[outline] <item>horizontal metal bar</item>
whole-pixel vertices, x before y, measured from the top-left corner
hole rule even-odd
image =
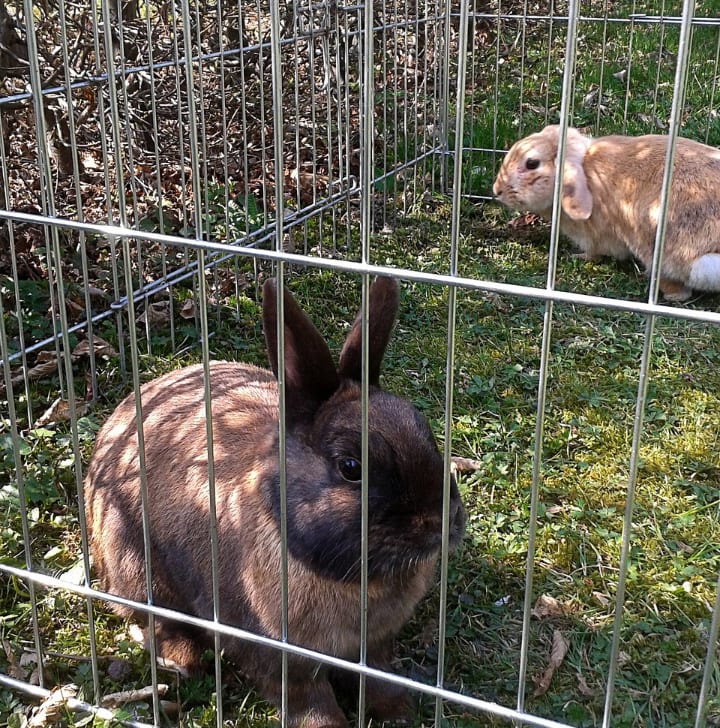
[[[14,567],[0,563],[0,571],[45,587],[66,590],[88,598],[111,602],[161,618],[179,621],[192,626],[280,650],[294,655],[397,685],[401,687],[431,695],[453,703],[511,720],[520,720],[527,724],[541,728],[567,728],[566,724],[526,714],[499,704],[460,694],[447,689],[421,683],[409,678],[336,657],[220,623],[207,620],[173,610],[137,602],[103,592],[81,585],[73,584],[55,577]]]
[[[39,225],[48,225],[64,229],[81,230],[103,236],[135,239],[156,242],[178,247],[187,247],[209,251],[222,252],[258,260],[281,261],[299,266],[340,271],[358,274],[374,274],[398,277],[405,280],[515,296],[538,301],[551,301],[646,315],[650,314],[666,318],[720,324],[720,312],[699,310],[577,293],[483,280],[370,264],[269,250],[264,250],[229,244],[194,240],[163,234],[130,230],[119,226],[94,224],[13,211],[0,211],[0,218]]]
[[[622,25],[641,24],[658,24],[681,25],[681,18],[674,16],[657,16],[638,13],[622,17],[581,16],[578,22],[583,23],[602,23]],[[552,15],[542,14],[534,15],[512,14],[506,13],[470,12],[469,17],[475,20],[496,20],[531,22],[549,22],[568,23],[568,15]],[[692,21],[692,26],[699,26],[720,27],[720,17],[695,17]],[[460,12],[452,12],[451,17],[460,18]]]
[[[133,302],[139,302],[148,298],[166,288],[188,279],[197,274],[198,266],[197,260],[189,264],[169,273],[163,278],[152,281],[133,292]],[[340,201],[350,199],[358,193],[358,187],[350,187],[325,199],[320,203],[304,207],[302,210],[287,216],[284,226],[290,228],[303,224],[316,215],[329,209]],[[245,246],[250,247],[274,240],[274,223],[235,241],[233,245],[243,242]],[[90,318],[90,322],[97,323],[128,307],[128,296],[124,296],[110,304],[110,308]],[[62,331],[36,342],[24,349],[26,355],[40,350],[62,338]],[[204,270],[208,270],[233,258],[236,254],[209,253]],[[84,330],[88,327],[88,319],[70,326],[68,333],[74,333]],[[12,362],[22,357],[21,351],[8,356],[8,361]]]
[[[270,40],[238,48],[226,49],[194,55],[190,59],[190,63],[206,62],[221,59],[225,61],[233,57],[262,50],[267,52],[270,58],[271,45]],[[171,60],[154,62],[152,66],[148,64],[139,66],[124,67],[116,70],[113,76],[116,80],[138,73],[162,70],[171,67],[184,67],[188,61],[184,56]],[[435,21],[443,20],[445,16],[436,15],[375,27],[374,32],[380,33],[390,28],[413,27]],[[281,47],[286,47],[300,40],[316,40],[319,36],[328,34],[328,29],[318,29],[295,33],[292,37],[279,40]],[[68,88],[73,90],[102,85],[108,82],[110,75],[106,73],[94,75],[72,82]],[[28,101],[32,99],[32,91],[0,96],[0,108],[4,105]],[[42,96],[48,96],[66,93],[65,84],[42,89]],[[361,33],[361,30],[349,30],[343,34],[343,38],[350,38]]]
[[[70,697],[65,703],[65,707],[74,712],[88,712],[93,714],[100,719],[104,721],[111,721],[132,728],[154,728],[153,724],[148,724],[130,720],[121,720],[117,718],[114,711],[87,703]],[[35,698],[42,701],[49,697],[52,691],[20,681],[0,672],[0,684],[10,689],[30,695]]]

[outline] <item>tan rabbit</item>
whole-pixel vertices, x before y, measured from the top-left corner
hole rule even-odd
[[[668,137],[662,135],[589,137],[570,127],[567,136],[562,195],[561,232],[578,246],[587,260],[606,255],[621,259],[634,255],[648,271],[651,266],[658,219],[662,180]],[[678,138],[676,148],[659,288],[668,300],[681,301],[690,297],[693,290],[720,292],[720,150],[688,139]],[[558,125],[552,125],[517,142],[506,155],[493,186],[494,196],[508,207],[522,211],[532,211],[548,219],[551,215],[559,132]]]
[[[358,660],[360,644],[361,473],[366,466],[369,483],[368,548],[368,665],[389,669],[394,638],[433,583],[441,542],[444,465],[427,422],[409,402],[379,389],[380,366],[396,315],[399,298],[397,281],[380,277],[371,285],[369,307],[369,461],[361,464],[360,385],[362,359],[360,317],[351,328],[336,367],[326,342],[292,297],[284,293],[289,642],[351,660]],[[278,431],[276,292],[273,280],[263,288],[263,323],[272,372],[242,363],[215,362],[210,365],[218,542],[219,614],[222,622],[274,638],[281,637],[281,560]],[[195,365],[167,374],[141,387],[153,604],[213,619],[208,503],[208,469],[203,367]],[[121,403],[100,430],[85,482],[86,508],[94,566],[103,590],[142,602],[147,602],[138,438],[133,394]],[[344,728],[348,723],[334,695],[355,685],[351,675],[289,656],[288,725],[294,728]],[[263,697],[281,704],[281,659],[277,650],[223,637],[223,652],[253,681]],[[192,673],[200,669],[202,652],[213,643],[209,634],[181,623],[158,619],[155,624],[159,656]],[[367,680],[367,710],[380,720],[408,718],[412,704],[404,690],[381,681]],[[451,480],[449,544],[454,547],[462,537],[465,519],[455,480]],[[115,605],[114,611],[129,617],[133,611]]]

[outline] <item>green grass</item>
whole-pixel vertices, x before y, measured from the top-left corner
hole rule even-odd
[[[554,615],[531,619],[528,676],[539,677],[548,663],[554,629],[563,632],[569,649],[546,694],[535,697],[532,679],[527,685],[526,710],[578,726],[597,726],[602,718],[644,322],[633,314],[556,303],[552,333],[534,575],[534,596],[550,595],[562,606]],[[653,338],[653,354],[635,498],[631,556],[612,724],[621,727],[693,725],[720,562],[720,329],[704,324],[658,319]],[[450,565],[445,683],[458,691],[512,706],[516,703],[537,394],[544,304],[502,295],[460,291],[458,297],[452,451],[479,459],[481,468],[460,483],[469,518],[466,539]],[[558,119],[565,44],[563,23],[509,20],[488,25],[488,37],[476,23],[466,85],[463,192],[487,195],[500,159],[482,149],[508,147],[520,137]],[[596,133],[659,131],[670,113],[678,27],[593,22],[581,20],[571,121]],[[81,556],[73,444],[67,425],[29,429],[25,394],[15,390],[33,568],[73,579]],[[385,387],[412,400],[431,422],[439,439],[443,435],[448,292],[438,286],[404,283],[399,321],[385,361]],[[548,227],[510,228],[511,215],[496,205],[463,208],[458,273],[466,277],[545,287]],[[243,262],[212,275],[211,356],[266,364],[258,305],[253,296],[254,270]],[[86,602],[68,593],[37,591],[48,685],[76,682],[82,698],[92,699]],[[449,205],[441,198],[421,199],[392,233],[373,239],[372,262],[444,274],[450,270]],[[288,269],[289,287],[337,351],[359,304],[359,286],[355,278],[320,271]],[[557,275],[559,290],[647,301],[647,281],[633,262],[581,261],[562,242]],[[102,693],[145,686],[150,680],[149,656],[130,639],[129,627],[98,606],[96,624]],[[711,97],[718,30],[694,29],[683,134],[720,145],[720,125]],[[28,593],[23,582],[0,578],[0,669],[30,682],[36,666],[28,656],[34,649]],[[142,381],[199,358],[197,325],[177,313],[193,290],[175,288],[174,338],[166,324],[138,330]],[[23,566],[26,560],[6,403],[0,400],[0,551],[4,562]],[[437,592],[429,596],[398,640],[397,670],[433,684],[437,665]],[[115,356],[99,358],[99,401],[77,422],[81,458],[87,463],[96,429],[131,386]],[[162,669],[159,678],[171,685],[168,700],[181,704],[183,727],[215,726],[215,685],[209,678],[181,681]],[[249,198],[226,202],[223,189],[212,187],[204,224],[217,239],[228,239],[258,226],[260,213]],[[259,726],[275,715],[228,666],[223,698],[226,726]],[[26,344],[51,335],[48,285],[41,280],[21,281]],[[28,396],[36,417],[59,396],[59,381],[51,375],[32,382]],[[22,727],[26,698],[0,688],[0,726]],[[446,705],[447,728],[506,723]],[[388,91],[377,99],[387,110],[377,129],[385,135],[405,99]],[[709,724],[720,725],[720,676],[716,668],[710,690]],[[388,151],[388,164],[413,154],[415,139],[403,137]],[[681,3],[653,1],[635,11],[679,15]],[[9,350],[19,350],[17,322],[5,307]],[[75,392],[83,400],[87,361],[74,362]],[[432,723],[433,700],[423,698],[414,726]],[[152,708],[141,702],[119,714],[149,721]],[[606,2],[583,3],[583,17],[603,17]],[[720,297],[701,296],[686,305],[719,310]],[[105,321],[96,332],[117,347],[114,325]],[[14,299],[12,281],[0,276],[0,294],[5,302]],[[323,233],[311,222],[303,230],[310,249]],[[614,3],[610,15],[627,18],[630,3]],[[143,255],[150,269],[162,260],[151,246]],[[393,176],[377,189],[391,195],[400,183]],[[354,227],[342,256],[356,255]],[[141,225],[159,230],[160,217],[150,215]],[[82,717],[66,715],[61,725],[81,724]],[[613,75],[629,69],[629,83]],[[164,220],[165,230],[182,228]]]
[[[554,630],[561,629],[570,647],[546,694],[533,698],[533,682],[528,683],[527,710],[579,726],[596,726],[602,714],[642,337],[644,321],[636,315],[557,304],[554,317],[534,579],[536,596],[547,593],[563,605],[561,614],[532,620],[528,676],[539,677],[547,662]],[[717,573],[720,569],[720,501],[717,485],[720,475],[720,331],[709,325],[660,320],[657,325],[633,521],[633,546],[613,716],[615,726],[675,726],[692,724],[699,689]],[[448,686],[513,707],[516,699],[533,444],[543,310],[542,303],[462,290],[458,298],[453,453],[479,458],[480,470],[460,483],[470,520],[464,545],[451,561],[446,676]],[[62,428],[23,432],[24,469],[29,488],[30,530],[34,567],[59,574],[73,569],[80,556],[71,442]],[[404,284],[399,321],[386,359],[385,387],[411,399],[426,414],[441,438],[444,409],[447,291],[436,285]],[[547,227],[513,232],[492,207],[465,209],[459,272],[471,277],[542,285],[547,267]],[[39,613],[51,684],[73,681],[91,697],[85,602],[69,594],[38,592]],[[374,241],[374,261],[444,273],[450,257],[446,204],[411,217],[402,229]],[[289,286],[337,350],[358,306],[358,280],[323,271],[290,271]],[[128,639],[128,626],[97,609],[103,693],[149,683],[148,656]],[[562,246],[558,276],[563,288],[643,300],[647,282],[632,265],[578,261]],[[227,293],[212,342],[213,356],[265,361],[256,302]],[[397,669],[429,683],[435,680],[437,593],[428,598],[398,640]],[[26,588],[5,578],[0,587],[0,635],[17,655],[32,644]],[[183,709],[183,726],[214,725],[212,680],[179,681],[161,672]],[[94,430],[128,388],[112,357],[100,363],[101,402],[81,420],[83,458],[89,454]],[[231,677],[223,695],[227,725],[261,725],[274,714],[227,666]],[[7,484],[0,495],[2,554],[12,563],[24,562],[15,489]],[[143,381],[200,356],[196,346],[173,358],[167,337],[155,335],[151,355],[141,355]],[[0,691],[0,725],[18,725],[16,696]],[[477,718],[448,704],[448,726],[477,725]],[[3,433],[2,483],[14,481],[7,436]],[[106,676],[112,660],[123,662],[127,674],[118,682]],[[422,699],[416,725],[432,718],[433,701]],[[39,382],[33,395],[46,402],[55,384]],[[717,308],[719,299],[706,296],[689,305]],[[709,707],[712,720],[720,720],[720,704],[714,696]],[[148,720],[148,704],[133,709]],[[0,655],[0,667],[8,669],[8,657]],[[483,725],[502,724],[483,717]],[[24,667],[27,680],[34,665]]]

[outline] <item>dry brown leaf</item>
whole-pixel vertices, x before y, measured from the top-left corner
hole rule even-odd
[[[538,697],[544,695],[547,691],[555,671],[562,663],[567,653],[569,646],[567,641],[560,630],[554,630],[552,648],[547,667],[541,676],[532,680],[536,686],[533,696]]]
[[[22,680],[26,680],[26,674],[22,667],[22,656],[19,663],[11,645],[7,640],[2,640],[2,644],[5,654],[7,663],[7,667],[6,669],[9,676],[15,679]]]
[[[193,319],[195,315],[195,304],[193,298],[188,298],[179,309],[179,313],[182,318],[187,319]]]
[[[153,686],[148,686],[140,689],[124,691],[108,694],[101,698],[101,706],[107,708],[115,708],[121,706],[126,703],[142,701],[152,697],[153,693]],[[164,696],[170,687],[166,684],[158,684],[157,688],[159,696]]]
[[[593,591],[592,596],[599,602],[601,606],[605,607],[610,604],[611,600],[609,596],[598,591]]]
[[[27,728],[41,728],[58,723],[64,715],[64,710],[68,702],[76,697],[78,690],[77,685],[70,684],[53,689],[48,696],[35,711],[33,715],[27,724]]]
[[[57,359],[55,354],[50,352],[40,352],[36,360],[36,365],[29,370],[27,375],[30,380],[35,380],[56,372],[58,364]],[[20,381],[22,381],[22,376],[20,376]]]
[[[538,597],[534,606],[531,611],[531,615],[539,619],[543,619],[564,616],[566,613],[566,609],[558,600],[548,594],[543,594]]]
[[[102,356],[116,356],[117,352],[112,345],[100,337],[94,335],[92,339],[92,344],[95,354]],[[90,351],[90,343],[86,338],[76,346],[71,355],[73,359],[88,355]]]
[[[69,402],[61,397],[58,397],[51,405],[35,422],[35,427],[43,426],[50,423],[65,422],[70,420],[70,413]]]
[[[65,298],[66,309],[70,317],[79,318],[86,312],[83,305],[77,301],[71,298]]]
[[[436,640],[436,636],[438,628],[437,620],[431,619],[424,625],[421,635],[420,642],[423,648],[427,648],[434,644]]]
[[[136,319],[138,323],[147,323],[151,325],[168,323],[170,319],[170,305],[169,301],[161,301],[148,305],[143,313],[139,315]]]
[[[542,222],[542,218],[534,213],[527,213],[513,219],[509,222],[509,226],[514,229],[522,229],[536,226]]]
[[[588,685],[585,679],[582,674],[578,673],[577,677],[578,679],[578,690],[583,696],[587,697],[591,697],[595,695],[595,693]]]

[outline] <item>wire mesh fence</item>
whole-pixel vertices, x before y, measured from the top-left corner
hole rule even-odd
[[[509,147],[552,122],[596,135],[670,134],[720,145],[716,100],[720,69],[720,21],[691,2],[376,2],[372,4],[239,2],[69,4],[61,1],[0,6],[2,244],[0,250],[0,339],[3,368],[1,589],[0,726],[119,721],[129,725],[262,725],[277,717],[288,725],[345,725],[334,696],[346,692],[352,720],[401,715],[415,725],[715,725],[720,718],[716,648],[719,623],[720,314],[712,291],[679,305],[665,300],[662,261],[671,258],[673,228],[670,166],[658,165],[655,257],[648,261],[578,260],[561,234],[561,179],[555,184],[553,215],[513,214],[493,201],[493,183]],[[226,445],[217,431],[235,400],[216,391],[216,358],[267,366],[303,350],[293,330],[295,298],[333,351],[358,336],[357,461],[374,464],[378,451],[371,277],[378,274],[401,282],[398,322],[386,354],[382,382],[418,410],[437,438],[443,465],[433,481],[442,504],[436,544],[419,562],[440,564],[409,610],[390,631],[399,633],[393,659],[379,647],[376,589],[393,581],[373,560],[379,504],[374,465],[362,469],[352,577],[335,574],[338,585],[353,590],[351,650],[315,637],[332,618],[306,617],[304,637],[292,638],[298,591],[293,575],[298,536],[293,518],[296,437],[291,376],[279,366],[278,472],[272,483],[278,542],[272,628],[228,610],[225,471]],[[152,473],[144,467],[161,431],[186,441],[168,460],[197,455],[209,504],[195,524],[208,553],[177,553],[172,564],[205,600],[178,602],[166,594],[149,555],[159,551]],[[99,428],[126,395],[136,450],[123,461],[143,506],[124,540],[97,526],[87,469]],[[111,604],[150,623],[211,636],[203,674],[183,678],[163,654],[163,632],[139,645],[132,623],[112,615]],[[160,428],[142,385],[162,376],[170,393],[185,363],[199,366],[198,418],[188,425],[177,410]],[[115,555],[141,535],[143,594],[100,588],[91,561],[107,544]],[[318,693],[298,719],[297,696],[309,673],[314,690],[333,674],[331,697]],[[455,478],[467,517],[463,543],[452,552]],[[268,278],[278,279],[277,320],[265,310]],[[318,499],[307,507],[306,532],[331,506]],[[268,689],[259,677],[277,655],[279,688]],[[413,442],[406,455],[423,480],[422,448]],[[709,222],[697,233],[710,239],[710,267],[720,247]],[[607,179],[605,195],[627,194],[619,179]],[[162,480],[180,490],[186,465]],[[132,558],[129,549],[106,574],[118,574]],[[711,201],[694,214],[709,220],[718,206]],[[312,350],[314,337],[303,328],[299,341]],[[409,525],[389,540],[401,544]],[[559,159],[573,153],[560,141]]]

